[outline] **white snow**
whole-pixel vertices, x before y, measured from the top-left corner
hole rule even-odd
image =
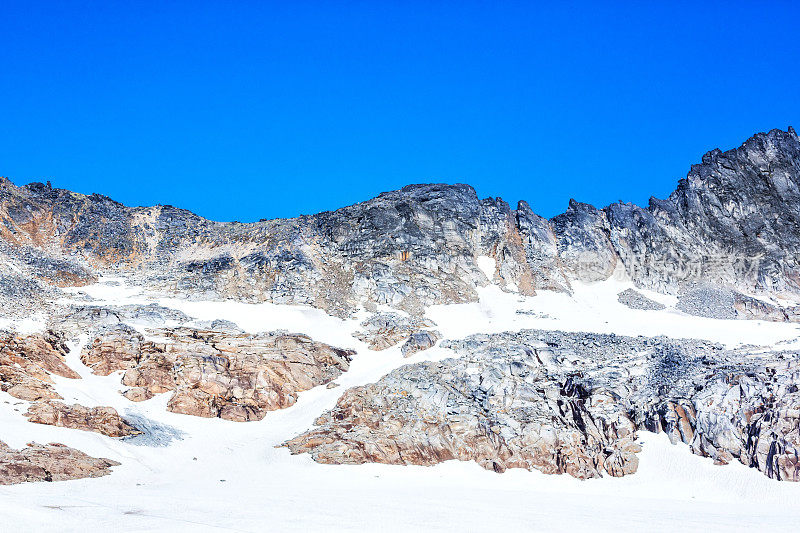
[[[670,446],[664,435],[641,434],[640,470],[633,476],[585,481],[518,470],[497,474],[470,463],[452,461],[432,467],[403,467],[382,465],[336,466],[315,464],[308,455],[292,456],[278,444],[312,427],[314,419],[332,406],[347,387],[372,382],[399,365],[455,355],[437,347],[404,359],[398,347],[375,353],[351,336],[360,319],[342,320],[307,307],[227,302],[193,302],[151,295],[134,287],[103,282],[80,290],[105,303],[156,303],[178,309],[199,320],[228,319],[250,332],[280,329],[305,333],[320,341],[358,350],[350,370],[335,381],[343,386],[333,389],[321,387],[302,393],[294,407],[269,413],[262,422],[239,423],[167,413],[168,393],[137,404],[121,396],[120,375],[94,376],[77,357],[86,336],[72,343],[68,363],[83,379],[56,378],[56,388],[68,402],[113,406],[122,413],[134,412],[183,431],[185,437],[167,447],[144,447],[82,431],[31,424],[22,415],[29,405],[0,391],[0,439],[17,448],[28,442],[62,442],[92,455],[121,461],[109,477],[55,483],[31,483],[0,488],[0,530],[31,531],[54,528],[63,531],[109,530],[120,531],[364,531],[520,531],[590,530],[595,531],[790,531],[800,518],[800,485],[777,482],[737,463],[722,467],[691,453],[685,445]],[[455,338],[474,333],[537,328],[705,338],[733,345],[745,342],[766,345],[797,342],[797,325],[702,319],[668,311],[634,311],[616,302],[616,294],[629,285],[614,280],[597,284],[575,286],[575,297],[545,291],[532,298],[507,293],[492,285],[480,290],[480,303],[432,307],[428,314],[446,337]],[[520,309],[537,315],[516,314]]]
[[[45,327],[47,318],[44,313],[36,313],[28,317],[14,320],[6,318],[0,318],[0,329],[9,329],[24,334],[30,334],[39,333],[43,331]]]
[[[476,262],[479,268],[485,275],[491,283],[494,278],[496,267],[496,259],[486,256],[480,256],[476,258]]]
[[[480,302],[429,307],[427,317],[433,320],[446,338],[460,338],[476,333],[493,333],[534,329],[612,333],[630,336],[653,336],[664,335],[676,338],[706,339],[732,347],[743,344],[772,345],[782,341],[800,340],[800,326],[796,324],[749,320],[718,320],[689,315],[669,308],[661,311],[643,311],[631,309],[617,301],[617,294],[627,288],[633,288],[632,284],[612,278],[606,281],[589,284],[573,282],[573,295],[549,291],[540,291],[534,298],[506,292],[494,285],[478,288]],[[648,297],[670,306],[675,303],[672,297],[637,289]]]

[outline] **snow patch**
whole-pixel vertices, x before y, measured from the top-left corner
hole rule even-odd
[[[477,264],[479,268],[485,275],[491,283],[494,278],[496,267],[496,261],[494,258],[486,256],[479,256],[476,260]]]
[[[562,292],[540,291],[534,297],[504,292],[495,285],[478,288],[479,302],[432,306],[427,309],[426,317],[434,321],[445,338],[458,339],[477,333],[496,333],[529,329],[557,330],[573,332],[612,333],[629,336],[655,336],[664,335],[674,338],[702,339],[721,343],[730,348],[745,344],[768,346],[800,342],[800,327],[796,324],[749,320],[722,320],[692,316],[669,308],[659,311],[644,311],[631,309],[618,301],[617,296],[622,290],[634,287],[629,283],[610,279],[603,282],[588,283],[573,282],[573,296]],[[668,306],[676,303],[671,297],[637,289],[647,296]]]
[[[40,333],[45,330],[47,323],[47,316],[43,313],[36,313],[21,320],[13,320],[6,318],[0,319],[0,329],[6,329],[18,332],[23,335],[30,335]]]

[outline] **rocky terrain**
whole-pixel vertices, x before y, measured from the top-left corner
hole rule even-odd
[[[98,477],[108,475],[112,466],[120,465],[115,460],[93,458],[77,450],[58,444],[41,445],[33,443],[20,450],[15,450],[7,446],[4,442],[0,441],[0,485],[5,485],[36,481],[59,481],[89,477]]]
[[[777,480],[800,481],[800,392],[800,356],[797,352],[753,353],[746,350],[728,351],[718,345],[699,341],[537,331],[476,336],[447,344],[458,357],[438,362],[425,362],[399,368],[375,383],[348,390],[331,410],[315,421],[318,427],[285,443],[293,453],[309,452],[317,462],[339,464],[378,463],[431,465],[451,459],[470,460],[500,473],[508,468],[536,469],[549,474],[564,473],[580,478],[629,475],[638,469],[636,430],[666,431],[671,440],[689,444],[693,452],[726,464],[735,459]]]
[[[105,330],[81,353],[81,361],[97,374],[104,376],[116,371],[123,371],[122,384],[129,387],[123,394],[132,401],[142,401],[164,392],[173,391],[167,407],[172,412],[205,417],[217,417],[238,421],[261,420],[268,411],[289,407],[296,401],[299,392],[330,382],[347,370],[353,352],[314,342],[307,336],[276,333],[254,335],[225,333],[217,331],[182,328],[174,329],[148,330],[149,341],[124,323]]]
[[[70,406],[60,402],[50,401],[43,401],[32,404],[25,415],[31,422],[56,426],[96,432],[109,437],[124,437],[136,435],[140,433],[123,419],[116,410],[110,407],[99,407],[89,408],[76,404]]]
[[[633,289],[627,289],[619,293],[617,298],[619,302],[632,309],[643,310],[662,310],[666,308],[665,305],[650,299]]]
[[[403,354],[407,356],[434,346],[441,337],[440,333],[429,328],[436,326],[431,320],[423,319],[413,316],[405,316],[394,313],[375,313],[361,323],[363,329],[353,333],[354,337],[366,343],[370,349],[378,351],[392,347],[403,342],[401,349]]]
[[[21,336],[10,332],[0,332],[0,389],[18,399],[34,401],[42,399],[62,399],[53,388],[51,374],[73,379],[80,378],[65,362],[66,346],[62,337],[50,331],[42,335]]]
[[[420,315],[425,306],[477,300],[476,288],[493,282],[510,291],[530,295],[541,289],[570,291],[570,279],[589,281],[609,278],[619,266],[640,286],[677,295],[685,285],[700,282],[732,289],[738,294],[758,294],[794,305],[800,295],[797,258],[800,216],[795,208],[800,197],[800,140],[793,128],[755,135],[736,150],[708,152],[667,200],[652,199],[648,208],[620,203],[601,209],[572,200],[566,212],[549,221],[535,215],[524,201],[514,209],[500,199],[480,199],[468,185],[412,185],[336,211],[290,219],[245,224],[212,222],[172,206],[129,208],[98,194],[87,196],[36,183],[21,188],[4,179],[0,184],[0,256],[4,257],[3,297],[20,308],[41,298],[43,287],[87,284],[108,273],[123,274],[146,286],[201,299],[216,298],[308,304],[345,317],[361,306],[385,305]],[[496,259],[496,269],[487,276],[476,263],[480,255]]]
[[[586,478],[635,475],[639,467],[642,431],[662,432],[719,465],[738,462],[778,481],[800,481],[800,409],[797,323],[800,319],[800,139],[792,128],[755,135],[736,150],[708,152],[666,200],[652,199],[646,208],[620,202],[601,209],[572,200],[566,212],[546,221],[522,201],[514,209],[499,198],[480,199],[470,185],[412,185],[336,211],[246,224],[213,222],[173,206],[127,207],[99,194],[83,195],[36,182],[22,187],[0,178],[0,374],[5,421],[63,435],[67,443],[121,446],[114,457],[127,460],[129,446],[172,448],[201,423],[271,428],[273,411],[308,413],[299,398],[313,388],[314,416],[272,442],[328,464],[434,465],[449,460],[471,461],[497,473],[516,468]],[[93,458],[70,446],[55,444],[14,449],[0,443],[0,484],[104,476],[116,461]],[[691,338],[613,335],[612,312],[640,324],[676,322]],[[707,341],[737,328],[765,342],[733,346]],[[475,329],[454,336],[448,313]],[[282,313],[293,314],[292,330],[277,328]],[[183,425],[162,414],[201,417]]]

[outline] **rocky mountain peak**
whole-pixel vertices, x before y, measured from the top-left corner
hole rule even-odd
[[[130,208],[100,194],[85,196],[39,184],[17,187],[5,179],[0,200],[4,254],[28,273],[33,260],[18,257],[21,244],[39,265],[59,261],[64,272],[116,272],[168,291],[195,290],[215,297],[315,305],[337,314],[348,314],[362,305],[389,304],[415,313],[427,305],[475,300],[476,288],[492,282],[507,290],[533,294],[538,289],[570,290],[571,280],[597,281],[609,278],[620,265],[639,286],[673,294],[700,281],[736,289],[743,293],[762,293],[800,300],[797,254],[800,243],[800,138],[792,129],[757,134],[734,150],[708,152],[667,199],[651,199],[647,208],[620,202],[601,209],[571,198],[566,212],[546,221],[521,200],[514,211],[500,198],[479,199],[473,187],[465,184],[414,184],[338,210],[296,218],[247,224],[210,222],[188,211],[169,206]],[[496,270],[490,279],[476,262],[482,255],[496,260]]]
[[[427,196],[432,197],[469,195],[474,196],[477,200],[477,194],[474,188],[467,184],[455,183],[457,184],[437,183],[420,183],[418,184],[409,184],[400,189],[400,193],[406,193],[423,198]],[[391,196],[392,192],[383,193]]]
[[[733,319],[800,323],[800,141],[793,130],[758,134],[734,150],[708,152],[667,199],[652,198],[646,208],[622,201],[600,208],[571,198],[566,211],[547,221],[522,200],[514,209],[500,197],[480,198],[469,184],[414,184],[335,211],[252,223],[214,222],[174,206],[128,207],[100,194],[82,195],[37,182],[21,187],[0,180],[0,301],[9,324],[21,324],[35,313],[47,316],[46,333],[0,332],[0,391],[28,404],[25,421],[166,446],[183,431],[146,420],[135,404],[169,393],[161,406],[171,413],[244,422],[266,419],[273,410],[290,409],[306,391],[355,384],[320,411],[314,427],[292,438],[288,433],[274,441],[323,463],[435,464],[450,459],[473,461],[495,472],[521,468],[582,478],[633,475],[639,467],[641,430],[660,432],[721,464],[736,460],[775,479],[799,481],[797,414],[800,406],[798,356],[787,343],[797,341],[793,324],[730,324]],[[0,442],[0,483],[45,479],[54,457],[86,468],[72,478],[106,474],[112,463],[55,447],[11,448]],[[81,405],[62,379],[111,384],[116,372],[121,394],[101,394],[115,406]],[[705,340],[698,324],[723,337],[750,328],[746,340],[787,334],[771,345],[730,347]],[[303,331],[249,329],[254,324],[282,322],[284,313]],[[310,305],[327,313],[305,308],[240,305],[263,302]],[[136,297],[115,299],[116,286],[135,287]],[[77,373],[72,349],[78,349],[83,367]],[[80,292],[60,288],[92,284]],[[38,457],[41,470],[26,464]]]

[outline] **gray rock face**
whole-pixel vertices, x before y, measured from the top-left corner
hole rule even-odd
[[[408,350],[412,348],[405,348],[406,344],[413,343],[410,339],[416,335],[420,341],[419,345],[425,344],[424,337],[428,332],[423,329],[435,326],[432,321],[414,316],[406,316],[395,313],[375,313],[361,323],[362,330],[355,332],[353,336],[367,344],[370,349],[378,351],[386,349],[405,341],[403,350]],[[431,337],[438,335],[430,333]]]
[[[348,390],[333,409],[316,420],[318,427],[285,443],[293,453],[309,452],[316,461],[327,463],[433,464],[449,459],[472,460],[496,472],[515,467],[568,474],[581,478],[635,473],[637,466],[635,434],[638,429],[667,432],[672,440],[689,443],[694,452],[724,463],[735,458],[775,479],[800,481],[798,419],[800,411],[800,353],[729,351],[716,344],[699,341],[552,332],[531,330],[515,334],[479,335],[447,344],[460,358],[410,365],[397,369],[376,383]]]
[[[401,350],[404,357],[409,357],[418,352],[423,351],[432,347],[441,339],[441,334],[437,331],[431,330],[430,330],[416,332],[411,334],[406,342],[402,345]]]
[[[738,318],[764,320],[782,322],[796,322],[800,321],[800,306],[779,306],[735,292],[734,295],[734,307]]]
[[[556,216],[552,221],[553,230],[556,235],[559,255],[566,271],[571,277],[587,281],[597,281],[606,279],[612,275],[617,263],[618,255],[609,237],[611,230],[606,214],[590,205],[570,200],[568,210],[563,214]]]
[[[662,292],[677,293],[683,285],[700,282],[737,288],[742,292],[760,292],[797,295],[797,256],[800,215],[798,200],[800,180],[800,141],[793,129],[787,132],[776,130],[754,136],[739,148],[725,152],[715,150],[705,155],[701,164],[692,166],[688,176],[679,182],[677,190],[665,200],[652,199],[646,209],[630,204],[616,203],[601,210],[571,200],[568,212],[554,218],[552,222],[561,258],[567,271],[576,278],[589,281],[607,278],[620,262],[632,279],[642,286]]]
[[[607,408],[608,400],[587,401],[587,391],[572,380],[549,376],[529,346],[515,345],[518,351],[494,344],[489,355],[463,354],[461,359],[410,365],[394,371],[376,383],[346,391],[333,410],[316,420],[319,428],[289,441],[287,445],[293,453],[310,452],[318,462],[348,464],[368,462],[429,465],[452,459],[475,461],[485,468],[500,472],[510,468],[536,469],[548,473],[567,473],[580,478],[596,477],[604,473],[619,475],[635,472],[638,461],[635,454],[639,447],[633,442],[634,428],[620,407]],[[543,350],[547,344],[535,342]]]
[[[609,228],[609,238],[630,276],[642,285],[659,290],[674,290],[686,281],[703,281],[739,288],[741,292],[772,292],[798,294],[797,258],[800,212],[798,201],[800,197],[800,140],[794,130],[785,131],[775,130],[752,137],[739,148],[725,152],[714,150],[705,155],[701,164],[693,165],[687,177],[679,182],[678,188],[665,200],[652,199],[646,210],[629,204],[615,204],[602,211]]]
[[[123,305],[117,306],[85,305],[73,305],[59,309],[50,316],[49,323],[51,328],[77,335],[83,332],[112,327],[119,324],[132,323],[148,327],[158,327],[163,326],[170,322],[177,324],[184,324],[190,321],[189,317],[182,312],[153,303],[148,305]]]
[[[214,223],[173,207],[128,208],[99,195],[84,196],[35,184],[19,188],[4,179],[0,186],[0,214],[5,222],[2,237],[20,251],[25,246],[69,262],[70,268],[91,273],[114,271],[153,287],[189,293],[194,297],[235,298],[240,300],[311,304],[341,315],[349,314],[356,305],[385,304],[419,313],[424,305],[475,300],[475,287],[489,282],[474,262],[478,255],[497,256],[500,266],[497,282],[531,294],[537,285],[525,254],[538,254],[538,238],[520,235],[515,213],[501,199],[480,201],[472,188],[466,185],[413,185],[340,210],[286,220],[266,221],[252,224]],[[529,224],[547,226],[531,214]],[[93,281],[85,276],[71,284]]]
[[[4,178],[0,183],[0,253],[8,255],[26,279],[38,279],[57,285],[89,283],[109,270],[132,278],[138,283],[199,298],[232,298],[247,301],[309,304],[343,317],[357,308],[384,304],[419,315],[426,305],[475,301],[476,288],[491,282],[526,295],[541,289],[570,291],[572,279],[591,281],[606,279],[620,266],[639,286],[676,294],[687,284],[703,283],[732,289],[744,294],[760,293],[800,300],[797,254],[800,244],[800,140],[792,129],[756,135],[735,150],[709,152],[666,200],[651,199],[648,208],[619,203],[600,209],[572,200],[566,212],[549,221],[535,215],[524,201],[514,211],[501,198],[480,200],[468,185],[412,185],[359,204],[316,215],[246,224],[212,222],[171,206],[129,208],[100,195],[84,196],[38,184],[16,187]],[[477,266],[476,259],[483,255],[494,258],[498,265],[491,281]]]

